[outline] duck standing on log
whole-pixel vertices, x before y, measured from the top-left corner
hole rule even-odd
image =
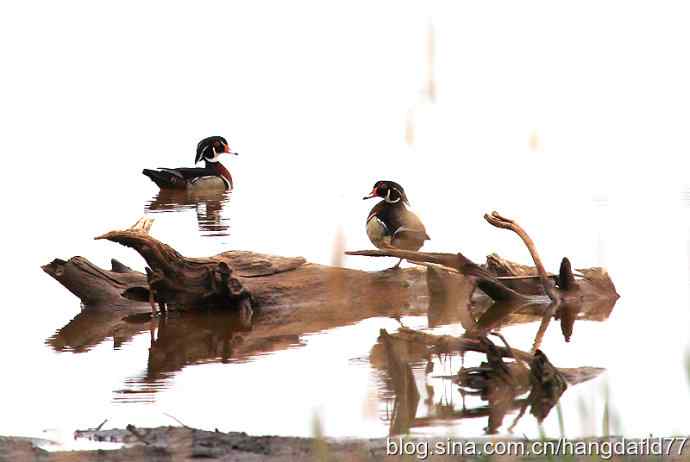
[[[174,168],[144,169],[142,173],[148,177],[162,189],[180,189],[209,190],[213,189],[224,190],[229,190],[233,188],[233,182],[229,171],[219,161],[219,157],[223,154],[238,155],[231,151],[227,141],[221,136],[212,136],[199,141],[197,148],[195,162],[205,161],[205,166],[200,168]]]
[[[402,186],[394,181],[379,181],[374,184],[371,193],[363,198],[364,200],[376,197],[384,198],[372,208],[367,218],[366,225],[367,234],[371,242],[379,249],[398,249],[416,251],[422,247],[425,241],[430,239],[421,220],[412,212],[407,209],[409,202]],[[393,268],[398,268],[402,260],[401,258]]]

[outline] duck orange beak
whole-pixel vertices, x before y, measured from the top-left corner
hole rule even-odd
[[[229,154],[237,156],[238,154],[237,152],[233,152],[231,151],[229,146],[227,145],[224,146],[224,151],[222,152]]]
[[[368,196],[363,197],[363,200],[365,200],[373,198],[378,196],[378,192],[377,188],[374,188],[370,193]]]

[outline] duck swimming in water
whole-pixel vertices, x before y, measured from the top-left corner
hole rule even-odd
[[[205,166],[200,168],[174,168],[144,169],[142,173],[148,177],[162,189],[210,189],[229,190],[233,188],[233,182],[229,171],[219,161],[219,157],[223,154],[238,155],[230,150],[228,143],[222,136],[211,136],[200,141],[197,146],[195,162],[205,161]]]
[[[430,239],[421,220],[412,212],[407,209],[409,202],[402,186],[394,181],[378,181],[374,185],[370,194],[362,199],[378,197],[383,199],[372,208],[367,218],[366,225],[367,234],[371,242],[379,249],[397,249],[417,251],[422,247],[425,241]],[[401,259],[393,268],[397,268],[403,260]]]

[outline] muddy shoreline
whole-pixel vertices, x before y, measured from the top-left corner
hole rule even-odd
[[[449,439],[441,438],[409,438],[410,443],[421,449],[416,455],[388,454],[392,447],[387,438],[365,439],[333,439],[269,436],[252,436],[242,432],[226,433],[183,427],[136,428],[129,425],[127,429],[89,430],[75,432],[75,436],[96,441],[122,443],[125,447],[114,450],[99,450],[51,452],[35,447],[30,438],[0,436],[0,461],[83,462],[89,461],[110,462],[149,462],[211,460],[222,462],[231,461],[310,461],[341,460],[353,461],[434,460],[479,460],[488,457],[479,455],[452,456],[432,454],[431,448],[439,444],[446,445]],[[457,446],[479,448],[491,441],[496,451],[510,443],[531,445],[532,441],[516,438],[485,438],[465,439],[452,439]],[[679,437],[674,441],[661,446],[662,460],[686,460],[690,455],[690,444],[681,444],[685,437]],[[574,445],[603,445],[613,451],[615,446],[634,445],[640,449],[641,439],[603,438],[568,440]],[[554,456],[538,456],[533,454],[528,456],[511,455],[511,459],[530,460],[553,460]],[[629,450],[627,456],[613,455],[617,460],[643,458],[644,454]],[[591,454],[563,456],[571,460],[593,460]],[[391,437],[390,442],[397,445],[402,441],[399,437]],[[557,445],[558,440],[547,440]],[[647,440],[648,445],[656,440]],[[606,451],[599,455],[605,457]]]

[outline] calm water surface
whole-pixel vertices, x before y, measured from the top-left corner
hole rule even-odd
[[[143,269],[141,257],[126,248],[90,238],[107,230],[128,226],[144,213],[157,219],[151,233],[189,256],[213,254],[228,249],[247,249],[290,256],[302,255],[314,262],[330,263],[335,243],[343,238],[348,249],[370,248],[362,225],[371,204],[360,199],[374,181],[350,181],[341,177],[301,184],[276,176],[271,187],[280,193],[265,192],[266,184],[248,173],[259,161],[246,160],[236,164],[237,190],[219,196],[160,193],[138,173],[134,158],[112,174],[133,176],[131,188],[109,189],[83,198],[79,188],[26,190],[4,210],[13,221],[15,246],[7,246],[5,259],[17,265],[2,272],[12,283],[2,337],[4,357],[1,405],[13,418],[0,417],[0,433],[28,435],[58,440],[69,446],[73,429],[94,427],[107,418],[108,426],[176,424],[173,417],[190,426],[244,431],[254,434],[310,435],[317,415],[329,436],[386,436],[394,406],[394,395],[384,368],[370,357],[380,329],[397,330],[398,320],[381,317],[302,336],[279,336],[247,353],[236,340],[250,327],[228,314],[174,315],[158,322],[153,333],[148,322],[122,322],[108,312],[81,312],[80,301],[39,269],[53,258],[81,255],[104,267],[112,256],[136,269]],[[568,255],[576,267],[607,266],[621,296],[607,321],[578,321],[571,343],[564,342],[557,324],[551,324],[542,347],[559,367],[594,366],[608,371],[592,381],[567,389],[561,401],[568,437],[601,433],[605,395],[611,402],[613,431],[632,435],[690,432],[684,413],[690,401],[683,360],[688,341],[688,269],[689,239],[687,189],[670,185],[655,198],[635,190],[574,192],[537,201],[522,200],[539,192],[526,184],[519,195],[489,189],[481,200],[469,200],[467,192],[477,185],[452,183],[451,175],[423,183],[414,180],[421,167],[412,160],[397,173],[433,237],[428,250],[461,250],[476,260],[493,251],[527,264],[530,257],[514,235],[487,226],[480,214],[495,208],[519,220],[535,240],[549,269],[555,269],[562,255]],[[416,415],[423,417],[462,407],[463,399],[456,386],[436,376],[451,373],[459,358],[436,361],[434,374],[425,374],[423,363],[412,367],[421,396]],[[487,418],[471,418],[413,428],[411,432],[483,436]],[[538,324],[531,323],[507,327],[502,331],[515,347],[528,350]],[[345,258],[344,265],[374,271],[391,265],[391,261]],[[516,435],[538,436],[536,421],[527,414],[516,427]],[[427,318],[412,311],[400,320],[408,327],[427,328]],[[559,434],[555,411],[543,422],[548,434]],[[460,325],[447,325],[432,331],[462,334]],[[477,397],[464,397],[467,409],[483,405]]]

